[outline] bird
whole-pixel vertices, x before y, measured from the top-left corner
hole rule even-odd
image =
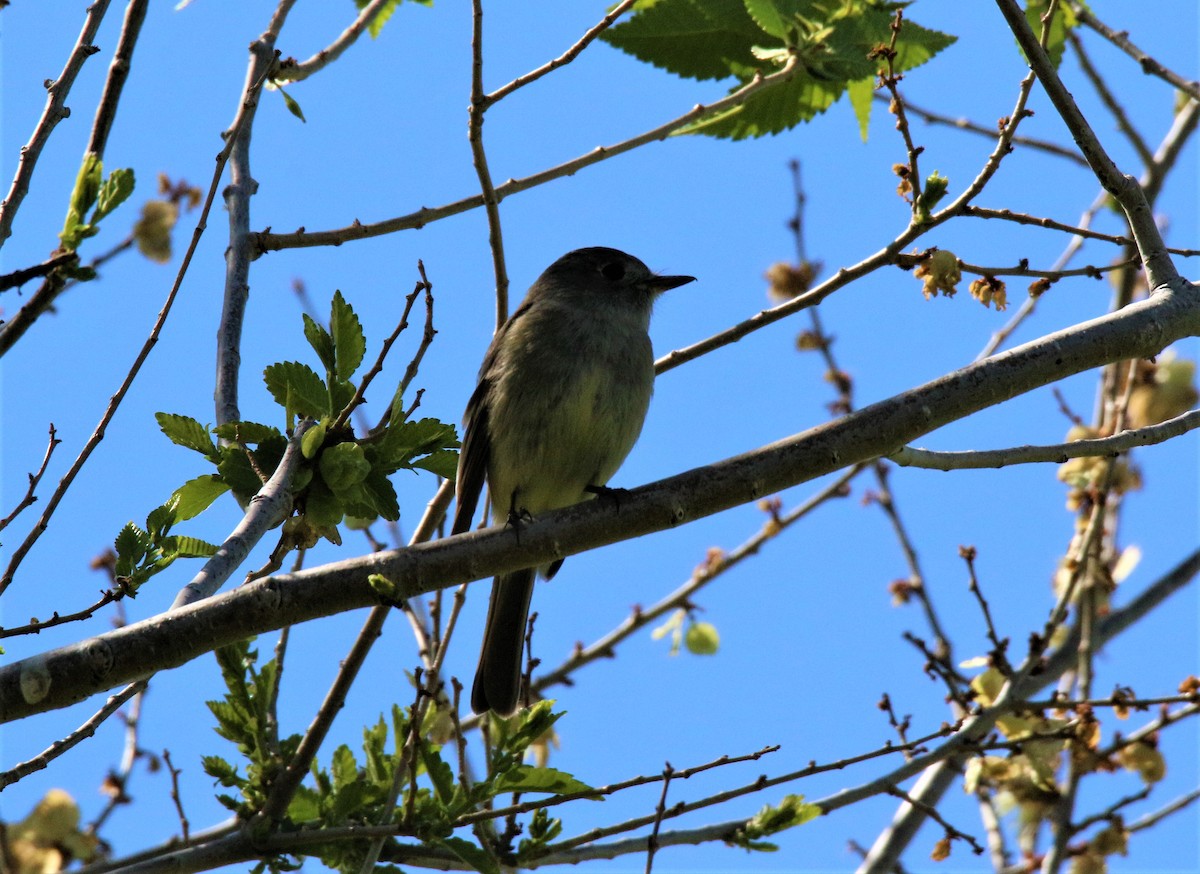
[[[654,385],[654,358],[648,331],[653,302],[661,293],[696,280],[693,276],[655,274],[638,258],[613,248],[591,247],[569,252],[551,264],[531,286],[520,306],[496,332],[486,352],[464,416],[464,434],[456,478],[456,507],[452,535],[469,530],[486,479],[495,520],[519,526],[521,519],[588,500],[604,490],[640,436]],[[521,692],[523,641],[537,569],[529,568],[495,576],[471,698],[472,711],[508,716],[517,711]],[[561,567],[562,559],[539,569],[547,580]]]

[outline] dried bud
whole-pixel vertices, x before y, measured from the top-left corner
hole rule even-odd
[[[957,290],[956,286],[961,279],[961,270],[956,256],[950,250],[937,250],[917,266],[913,272],[914,276],[923,281],[923,293],[926,300],[937,296],[939,292],[948,297],[953,297]]]
[[[1007,304],[1005,283],[993,276],[984,276],[971,282],[969,289],[972,296],[986,307],[994,303],[997,311],[1004,311]]]

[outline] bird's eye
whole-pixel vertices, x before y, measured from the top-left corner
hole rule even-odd
[[[611,262],[604,265],[600,270],[601,274],[607,279],[611,281],[619,281],[625,276],[625,266],[617,262]]]

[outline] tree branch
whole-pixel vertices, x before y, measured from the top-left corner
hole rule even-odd
[[[1062,378],[1119,360],[1152,356],[1174,341],[1200,333],[1200,288],[1178,282],[1143,301],[968,366],[895,397],[753,451],[631,490],[618,507],[605,502],[589,502],[542,516],[522,526],[520,542],[501,527],[260,580],[225,595],[0,668],[0,716],[5,722],[66,705],[156,670],[177,666],[218,646],[301,621],[379,603],[367,577],[385,574],[404,598],[525,567],[535,566],[590,549],[672,527],[751,501],[854,464],[896,451],[900,446],[943,425]],[[31,694],[24,694],[22,678],[33,670],[47,679]]]

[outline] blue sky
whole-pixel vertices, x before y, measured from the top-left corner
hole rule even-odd
[[[928,635],[917,609],[892,607],[886,585],[908,571],[884,516],[861,501],[865,479],[850,498],[827,506],[703,592],[696,602],[722,635],[717,657],[671,656],[644,631],[614,659],[587,667],[560,696],[562,746],[553,764],[595,784],[782,744],[781,751],[754,765],[720,770],[673,789],[672,802],[879,746],[891,733],[874,705],[883,691],[925,731],[948,714],[902,631]],[[847,102],[779,137],[736,143],[686,136],[654,144],[505,200],[501,206],[513,300],[560,253],[588,244],[621,247],[661,271],[699,278],[660,300],[651,331],[658,354],[698,341],[767,307],[763,270],[792,256],[790,159],[803,162],[808,254],[831,272],[879,250],[908,219],[890,167],[905,156],[889,115],[876,111],[866,144]],[[307,115],[303,125],[267,93],[254,128],[252,228],[323,230],[392,217],[476,193],[466,134],[470,66],[468,6],[404,4],[377,40],[362,40],[326,71],[288,89]],[[331,248],[274,252],[255,262],[243,350],[242,415],[282,425],[259,376],[269,362],[309,357],[292,283],[301,279],[321,312],[339,288],[364,320],[371,356],[393,326],[421,258],[434,285],[438,336],[418,375],[423,414],[458,422],[494,321],[486,220],[478,209],[420,229]],[[162,339],[96,452],[4,599],[4,626],[89,604],[106,583],[86,566],[128,519],[140,522],[183,481],[206,471],[158,432],[152,414],[168,410],[211,422],[215,334],[222,290],[225,223],[219,199]],[[891,484],[961,658],[982,654],[988,646],[956,550],[970,542],[998,624],[1019,645],[1050,609],[1049,579],[1073,529],[1052,466],[1026,466],[994,472],[895,471]],[[91,432],[164,301],[196,214],[183,217],[168,267],[129,254],[70,294],[3,361],[3,508],[12,507],[41,458],[50,421],[63,440],[41,492],[47,494]],[[270,3],[197,0],[181,10],[152,3],[106,163],[135,168],[139,189],[83,253],[90,256],[119,241],[161,172],[206,188],[245,75],[246,47],[268,21]],[[816,357],[794,351],[803,313],[661,377],[642,438],[613,484],[630,487],[746,451],[825,421],[833,395]],[[572,64],[513,95],[489,111],[484,133],[494,180],[520,177],[639,133],[724,94],[725,84],[681,81],[597,42]],[[968,363],[1008,318],[967,298],[923,300],[917,279],[890,267],[836,294],[820,311],[861,404],[884,398]],[[680,528],[575,558],[535,596],[542,661],[551,664],[685,581],[711,545],[731,549],[761,527],[762,511],[746,506]],[[902,90],[917,104],[989,125],[1011,111],[1025,67],[993,4],[920,0],[908,17],[960,37],[940,58],[906,76]],[[123,10],[114,4],[69,102],[73,112],[53,135],[2,259],[5,272],[42,260],[54,246]],[[49,0],[3,10],[3,184],[45,101],[41,81],[56,76],[82,25],[84,4]],[[207,656],[155,680],[143,706],[142,746],[176,756],[194,829],[221,820],[198,754],[234,754],[213,732],[204,701],[222,694],[215,661]],[[1128,499],[1121,537],[1145,553],[1129,584],[1134,592],[1172,566],[1197,540],[1195,437],[1139,453],[1146,490]],[[890,818],[896,802],[880,798],[779,836],[780,854],[756,857],[721,846],[664,850],[657,871],[843,871],[855,864],[846,840],[869,844]],[[1130,683],[1140,694],[1168,694],[1197,665],[1196,594],[1191,588],[1101,656],[1099,690]],[[533,2],[487,9],[484,82],[491,90],[563,51],[603,14],[603,4]],[[1099,191],[1089,172],[1062,160],[1018,149],[978,203],[1074,222]],[[1060,441],[1067,426],[1047,388],[931,434],[920,445],[953,450]],[[350,614],[295,630],[283,703],[291,731],[303,731],[363,618]],[[361,726],[411,695],[402,673],[415,663],[411,635],[399,617],[391,620],[327,745],[358,742]],[[3,816],[17,819],[52,785],[75,793],[89,819],[103,803],[95,788],[121,752],[122,731],[113,721],[97,737],[4,794]],[[923,239],[976,264],[1049,266],[1064,247],[1064,234],[961,219]],[[1092,8],[1168,66],[1194,79],[1198,14],[1193,2],[1161,0],[1152,16],[1098,0]],[[138,771],[129,789],[138,803],[116,812],[105,835],[121,854],[168,838],[176,828],[165,775]],[[1124,105],[1154,147],[1170,125],[1171,90],[1084,34]],[[956,194],[975,175],[993,144],[984,138],[916,123],[923,172],[941,171]],[[1021,342],[1103,312],[1111,299],[1108,283],[1079,279],[1059,284],[1014,339]],[[1196,869],[1196,812],[1172,818],[1113,870]],[[352,19],[352,3],[298,3],[279,42],[285,55],[309,57]],[[1197,238],[1196,145],[1186,150],[1160,203],[1170,244],[1193,247]],[[2,737],[6,768],[75,727],[99,702],[9,725]],[[1146,810],[1196,785],[1197,730],[1189,724],[1164,737],[1173,781]],[[656,788],[570,811],[568,835],[653,810]],[[1134,169],[1135,157],[1069,61],[1068,82],[1120,166]],[[131,621],[163,611],[194,569],[181,562],[124,605]],[[484,607],[486,583],[474,588],[449,670],[469,678]],[[816,799],[879,773],[870,766],[809,779],[785,789]],[[1066,131],[1037,88],[1022,134],[1069,143]],[[427,474],[396,477],[407,534],[435,485]],[[5,642],[8,659],[78,639],[78,626]],[[218,542],[239,518],[226,500],[185,530]],[[749,815],[778,795],[763,795],[674,824],[680,828]],[[1086,373],[1060,386],[1074,409],[1089,417],[1097,380]],[[975,812],[956,787],[946,813],[959,828],[980,833]],[[923,871],[938,832],[929,828],[915,842],[905,867]],[[308,564],[358,554],[364,544],[351,534],[342,550],[320,549]],[[396,379],[413,348],[411,336],[398,344],[383,379]],[[985,870],[960,844],[942,871]],[[1088,810],[1139,787],[1116,777]],[[29,510],[4,536],[5,557],[35,518]],[[821,486],[813,482],[781,495],[789,509]],[[630,856],[592,870],[641,870],[645,860]],[[1113,253],[1092,245],[1078,263],[1107,263]]]

